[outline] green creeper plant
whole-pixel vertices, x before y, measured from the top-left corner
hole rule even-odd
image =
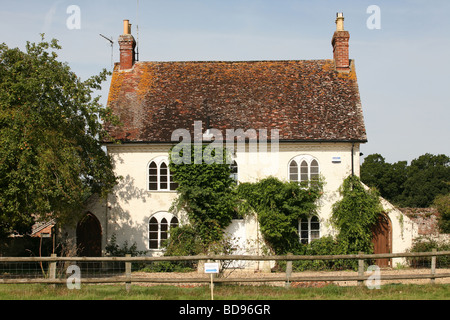
[[[198,148],[193,145],[191,155],[192,160],[190,164],[186,161],[178,164],[172,161],[172,152],[170,152],[170,168],[174,181],[178,184],[177,193],[177,197],[172,206],[171,211],[182,211],[186,212],[189,222],[202,241],[206,251],[215,242],[222,240],[224,230],[231,222],[236,213],[236,183],[230,176],[230,165],[226,162],[227,152],[223,151],[221,155],[223,161],[210,162],[207,157],[202,157],[200,154],[201,163],[195,163],[194,158],[198,152],[203,152],[207,147]],[[213,150],[210,155],[215,157],[215,151]]]
[[[322,194],[322,183],[318,181],[312,182],[309,187],[306,187],[294,182],[284,182],[274,177],[270,177],[255,183],[243,183],[238,186],[238,193],[240,198],[244,200],[240,205],[240,210],[247,212],[255,212],[260,226],[260,230],[266,243],[271,247],[275,254],[285,254],[289,252],[294,253],[299,251],[301,246],[298,233],[298,225],[299,219],[304,218],[316,213],[318,200]]]
[[[339,233],[337,237],[337,241],[343,254],[355,254],[361,251],[367,253],[373,253],[372,236],[373,238],[372,229],[378,220],[379,216],[383,211],[378,192],[374,189],[366,190],[360,180],[357,176],[350,176],[344,180],[340,190],[342,199],[334,204],[333,207],[331,220],[337,229]]]

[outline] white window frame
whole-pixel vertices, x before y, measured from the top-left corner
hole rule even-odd
[[[321,237],[321,222],[319,217],[314,215],[311,216],[307,218],[307,230],[303,230],[302,231],[302,219],[299,219],[298,226],[298,234],[300,243],[304,243],[301,240],[306,239],[308,244],[312,242],[313,240],[320,239]],[[319,229],[316,229],[312,230],[311,226],[311,222],[313,218],[316,218],[319,225]],[[303,231],[307,231],[308,233],[308,238],[302,238],[302,233]],[[318,236],[313,238],[312,236],[312,232],[318,232]]]
[[[321,170],[320,165],[320,163],[317,158],[313,157],[309,155],[299,155],[290,160],[288,164],[287,171],[288,181],[301,183],[306,182],[308,182],[308,186],[310,185],[312,172],[311,174],[311,166],[314,159],[317,163],[318,170],[317,174],[319,178]],[[303,162],[306,162],[308,166],[308,180],[302,180],[301,176],[302,174],[301,170],[301,166]],[[297,175],[298,179],[297,181],[291,180],[291,165],[294,161],[297,165]]]
[[[171,174],[169,166],[169,162],[168,157],[161,156],[151,160],[147,165],[146,175],[147,179],[147,191],[152,192],[176,192],[176,190],[171,190]],[[157,183],[157,189],[155,190],[151,190],[150,185],[150,165],[155,162],[157,169],[157,180],[156,185]],[[167,168],[167,188],[161,188],[161,176],[160,172],[162,163],[166,164]]]
[[[176,216],[168,212],[158,212],[149,217],[147,227],[148,227],[148,231],[147,233],[148,237],[148,241],[147,246],[151,251],[161,251],[161,245],[163,240],[161,238],[161,234],[162,232],[161,227],[161,223],[163,219],[166,219],[168,226],[167,230],[168,236],[169,238],[169,234],[171,227],[171,222],[174,217],[178,220],[178,227],[180,224],[180,219]],[[150,221],[153,219],[151,218],[155,218],[157,222],[158,226],[157,235],[157,248],[151,248],[150,245],[151,238],[150,237]]]

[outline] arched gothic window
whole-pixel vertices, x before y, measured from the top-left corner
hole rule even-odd
[[[169,213],[165,212],[159,212],[152,216],[149,221],[149,249],[161,249],[161,245],[162,245],[164,241],[168,239],[170,229],[178,227],[179,223],[178,218]]]
[[[148,167],[148,191],[175,191],[178,186],[173,180],[173,176],[170,171],[168,164],[168,160],[163,159],[151,161]]]
[[[305,155],[296,157],[290,161],[289,166],[289,180],[300,183],[306,183],[309,185],[311,181],[318,181],[320,172],[319,162],[314,158],[310,156]]]
[[[299,222],[299,238],[301,243],[303,244],[307,244],[316,239],[320,239],[320,222],[318,217],[316,216],[312,216],[307,219],[301,219]]]

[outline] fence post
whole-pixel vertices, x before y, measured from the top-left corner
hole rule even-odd
[[[126,291],[129,292],[131,288],[131,269],[132,271],[131,265],[131,261],[126,261],[125,263],[125,267],[126,285]],[[131,254],[126,254],[126,258],[131,258]]]
[[[358,275],[359,277],[363,277],[364,275],[364,259],[359,259],[358,262]],[[358,280],[358,286],[363,286],[364,284],[364,280]],[[363,252],[359,252],[359,255],[365,254]]]
[[[286,267],[286,277],[285,288],[290,288],[290,278],[292,274],[292,262],[291,260],[287,260]],[[288,253],[287,256],[292,256],[292,253]]]
[[[434,277],[436,273],[436,257],[437,256],[433,255],[431,261],[431,273],[432,277],[430,278],[431,284],[435,284],[435,277]],[[435,253],[437,252],[437,249],[433,248],[435,249],[432,249],[432,252]]]
[[[51,261],[49,265],[49,279],[52,280],[56,280],[56,276],[57,262],[55,261]],[[55,254],[51,254],[51,258],[55,258],[58,256]],[[56,284],[51,284],[51,287],[54,288],[56,287]]]

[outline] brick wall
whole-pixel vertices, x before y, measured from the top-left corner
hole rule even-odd
[[[439,214],[435,208],[401,208],[399,209],[418,225],[418,230],[419,236],[435,236],[439,234],[438,222],[438,218]]]

